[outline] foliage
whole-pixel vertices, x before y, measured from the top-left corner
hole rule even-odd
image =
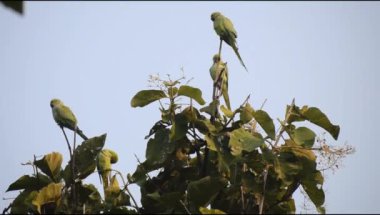
[[[22,176],[8,187],[7,191],[21,190],[19,194],[4,212],[17,213],[183,213],[191,214],[261,213],[296,213],[296,208],[293,194],[297,189],[301,189],[320,213],[324,213],[325,194],[323,188],[324,179],[317,155],[321,158],[336,155],[342,157],[352,152],[352,148],[334,149],[319,139],[313,130],[305,126],[297,126],[298,122],[307,121],[325,130],[336,140],[339,135],[340,127],[333,124],[321,110],[315,107],[297,106],[294,101],[285,107],[285,118],[279,121],[277,128],[272,118],[263,108],[255,109],[249,102],[250,95],[237,109],[231,110],[220,104],[218,92],[214,83],[212,99],[208,104],[203,97],[201,89],[180,82],[185,78],[162,80],[158,77],[151,76],[150,82],[155,84],[158,89],[141,90],[130,101],[131,107],[144,107],[159,100],[161,119],[154,124],[145,138],[148,139],[144,162],[140,162],[135,171],[127,175],[128,183],[120,172],[111,168],[111,164],[117,162],[117,154],[111,150],[104,149],[106,134],[86,140],[77,147],[69,148],[70,160],[62,169],[62,155],[55,151],[29,163],[33,166],[34,174]],[[83,180],[95,172],[100,173],[103,183],[104,197],[93,184],[84,184]],[[136,183],[141,190],[141,206],[138,205],[128,189],[128,184]],[[118,175],[123,184],[119,186]],[[112,156],[105,156],[112,152]]]

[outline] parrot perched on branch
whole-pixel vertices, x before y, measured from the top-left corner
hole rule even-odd
[[[214,29],[219,37],[221,41],[225,41],[227,44],[231,46],[238,58],[240,62],[246,70],[247,71],[248,71],[238,51],[237,42],[236,43],[237,33],[232,22],[228,18],[224,16],[219,12],[215,12],[211,14],[211,19],[213,22]],[[220,44],[220,50],[221,48],[221,42]]]
[[[77,125],[77,120],[70,108],[64,105],[63,102],[58,99],[52,99],[50,103],[50,105],[52,109],[53,117],[56,123],[63,129],[63,127],[67,128],[71,130],[76,130],[76,133],[80,136],[85,140],[87,140],[88,139],[79,128]]]
[[[117,162],[118,161],[118,157],[117,153],[111,150],[107,149],[102,149],[104,150],[100,151],[97,157],[97,168],[99,173],[100,179],[103,184],[104,188],[107,188],[109,185],[110,178],[111,172],[111,164],[113,164]]]
[[[221,92],[225,101],[226,105],[229,110],[231,110],[230,102],[229,98],[228,89],[228,70],[227,63],[224,63],[221,59],[218,53],[213,56],[213,64],[210,69],[210,74],[213,80],[214,84],[215,85],[216,85],[217,90]]]

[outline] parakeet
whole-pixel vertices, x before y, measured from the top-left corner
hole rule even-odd
[[[67,128],[74,131],[76,127],[76,131],[84,140],[88,139],[79,128],[77,125],[77,120],[70,108],[64,105],[63,102],[58,99],[52,99],[50,103],[50,105],[52,109],[53,117],[57,124],[63,129],[63,127]]]
[[[234,51],[244,68],[248,71],[238,51],[237,42],[236,43],[237,33],[232,22],[228,18],[224,16],[219,12],[215,12],[211,14],[211,19],[213,22],[214,29],[220,38],[220,39],[224,41],[233,48]]]
[[[97,157],[97,167],[99,174],[101,182],[103,182],[104,189],[105,187],[106,189],[109,185],[110,178],[111,172],[111,164],[113,164],[117,162],[118,161],[118,157],[117,153],[111,150],[107,149],[102,149],[104,150],[100,151]]]
[[[229,97],[228,92],[228,70],[227,63],[224,63],[221,59],[218,53],[213,56],[213,64],[210,69],[210,74],[212,78],[214,83],[219,91],[221,91],[222,94],[226,104],[227,108],[231,110]],[[222,77],[220,77],[220,73]],[[223,71],[222,75],[221,73]]]

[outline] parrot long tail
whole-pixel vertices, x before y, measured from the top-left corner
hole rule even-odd
[[[223,97],[225,101],[226,105],[229,110],[231,110],[230,102],[229,98],[228,91],[223,90]]]
[[[77,131],[76,131],[78,135],[82,137],[84,141],[85,140],[89,140],[88,139],[84,134],[82,131],[83,130],[80,130],[77,126]]]
[[[230,47],[232,47],[240,62],[247,72],[248,72],[248,71],[240,55],[238,51],[238,49],[236,45],[237,44],[232,43],[232,46]]]

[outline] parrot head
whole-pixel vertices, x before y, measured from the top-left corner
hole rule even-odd
[[[112,164],[116,163],[118,161],[118,157],[117,153],[111,150],[109,150],[110,154],[111,155],[110,160]]]
[[[211,15],[211,20],[214,21],[217,17],[221,15],[221,13],[219,12],[213,12]]]
[[[221,59],[220,60],[220,55],[219,54],[215,54],[213,57],[213,62],[216,63],[220,61]]]
[[[50,103],[50,107],[53,108],[57,106],[58,105],[64,104],[62,103],[63,102],[58,99],[52,99]]]

